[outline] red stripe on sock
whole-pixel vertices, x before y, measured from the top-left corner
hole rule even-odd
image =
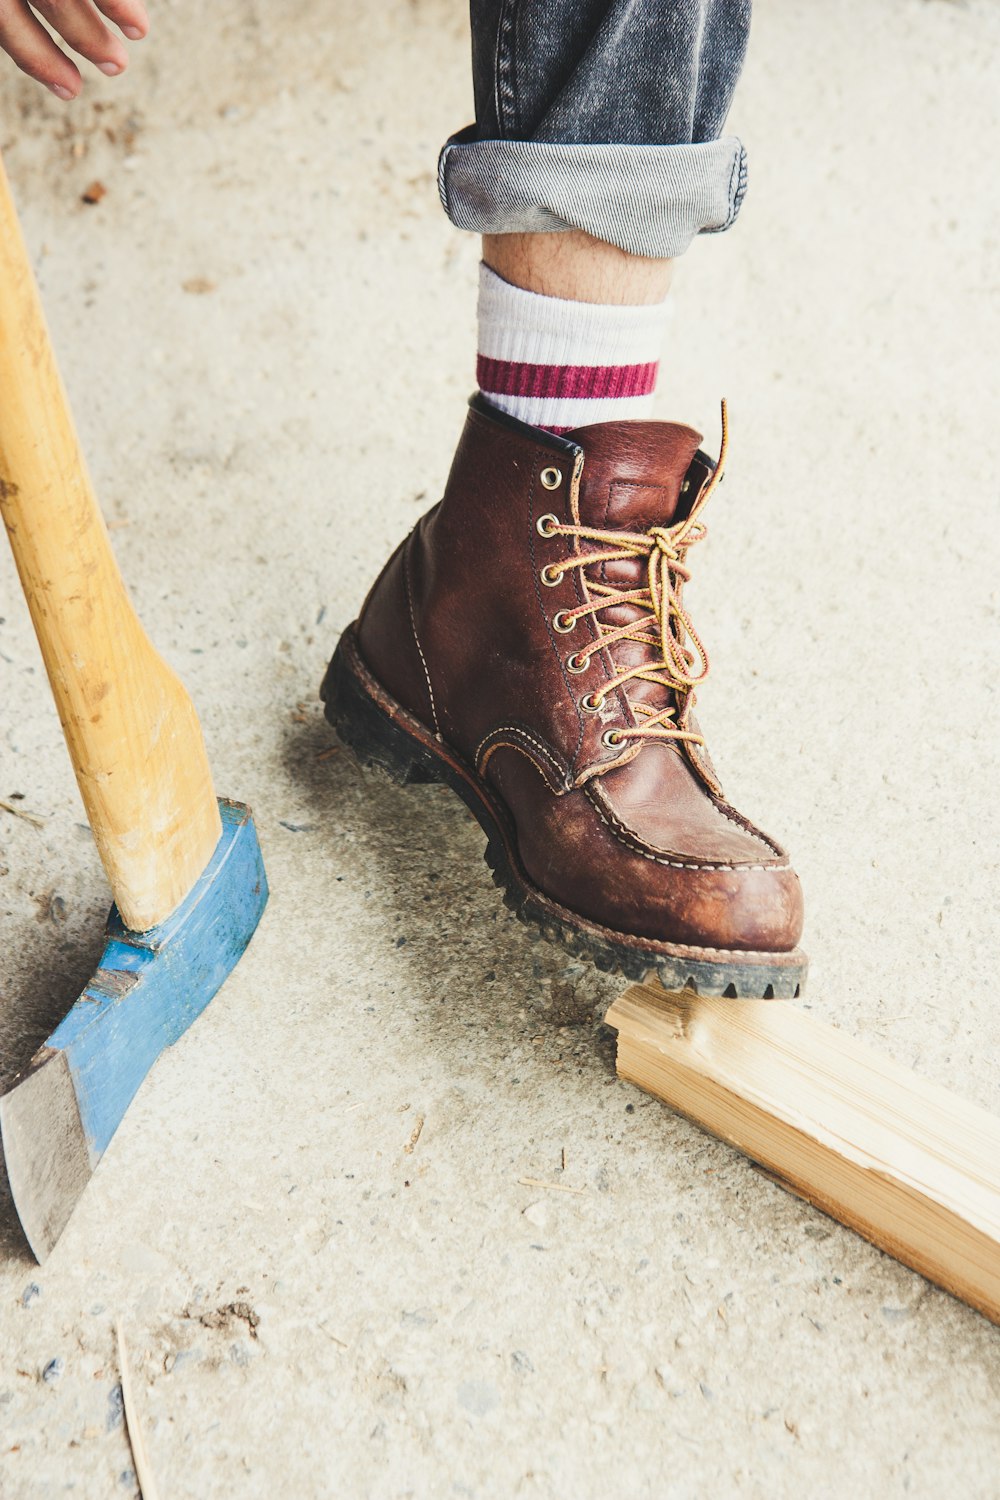
[[[649,395],[655,390],[659,362],[619,366],[544,365],[501,360],[479,355],[477,361],[477,376],[480,387],[485,393],[542,398],[616,399]]]

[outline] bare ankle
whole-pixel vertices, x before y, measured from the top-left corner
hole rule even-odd
[[[486,265],[511,284],[550,297],[607,305],[637,305],[663,302],[670,287],[673,261],[633,255],[578,230],[548,233],[488,235],[483,237],[483,259]]]

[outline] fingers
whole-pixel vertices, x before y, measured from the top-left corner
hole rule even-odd
[[[32,0],[33,6],[74,51],[91,62],[107,75],[114,76],[124,71],[128,61],[127,52],[121,40],[111,32],[89,0]]]
[[[111,21],[116,24],[125,36],[134,41],[145,37],[149,28],[148,17],[143,0],[95,0],[98,10]]]
[[[141,40],[147,33],[149,23],[143,0],[54,0],[32,0],[33,10],[25,0],[0,0],[0,48],[7,52],[21,69],[64,100],[76,98],[83,83],[78,68],[64,53],[33,14],[34,8],[70,48],[111,77],[123,72],[128,64],[127,52],[122,42],[101,19],[101,13],[115,24],[129,40]]]
[[[29,9],[24,0],[0,0],[0,46],[24,72],[49,88],[59,97],[65,100],[73,99],[79,93],[82,81],[78,68],[59,48]]]

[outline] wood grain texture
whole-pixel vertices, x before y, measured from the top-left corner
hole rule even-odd
[[[87,813],[120,912],[128,925],[139,932],[160,923],[183,899],[212,856],[221,828],[208,760],[195,711],[181,683],[152,647],[130,603],[86,469],[48,336],[40,301],[3,168],[0,162],[0,504]]]
[[[792,1190],[996,1322],[1000,1322],[1000,1120],[900,1066],[851,1037],[786,1002],[715,1000],[639,984],[628,989],[613,1003],[605,1019],[618,1031],[618,1072],[760,1164]]]

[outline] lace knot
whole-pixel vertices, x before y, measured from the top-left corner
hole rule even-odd
[[[671,529],[660,526],[650,527],[647,533],[656,548],[668,564],[673,565],[680,563],[680,552]]]

